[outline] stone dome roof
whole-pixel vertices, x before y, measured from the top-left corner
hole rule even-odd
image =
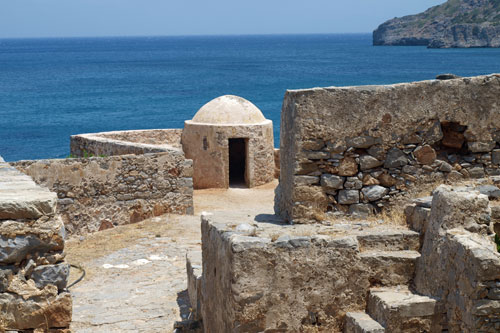
[[[191,121],[196,123],[219,124],[257,124],[266,121],[265,117],[259,109],[251,102],[241,97],[230,95],[225,95],[212,100],[199,109]]]

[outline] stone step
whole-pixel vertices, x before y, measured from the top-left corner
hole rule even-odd
[[[413,293],[405,287],[391,288],[375,288],[370,290],[367,307],[367,313],[384,327],[388,332],[395,333],[405,332],[406,333],[435,332],[440,331],[439,325],[441,321],[440,315],[437,310],[437,304],[436,300],[425,296],[421,296]]]
[[[57,198],[56,194],[51,192],[47,189],[40,187],[28,176],[20,172],[6,163],[0,162],[0,220],[5,219],[36,219],[42,216],[53,216],[55,212],[57,202]]]
[[[362,263],[366,266],[370,273],[370,279],[374,285],[381,286],[390,286],[405,285],[410,283],[414,276],[416,261],[421,256],[419,252],[410,250],[412,251],[372,251],[360,253]]]
[[[365,312],[350,312],[346,314],[344,333],[384,333],[385,331],[384,327],[382,326]]]
[[[188,286],[188,293],[194,318],[194,320],[199,320],[201,316],[201,289],[202,267],[202,251],[189,251],[186,255],[186,263]]]
[[[420,244],[419,233],[414,231],[403,229],[390,229],[380,230],[376,229],[374,230],[367,230],[357,236],[360,248],[360,251],[371,251],[375,250],[390,251],[413,250],[418,251],[420,248]]]

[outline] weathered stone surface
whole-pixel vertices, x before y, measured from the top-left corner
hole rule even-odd
[[[346,320],[344,332],[347,333],[384,333],[385,329],[376,321],[364,312],[348,312],[346,315]]]
[[[372,251],[368,252],[362,252],[360,255],[362,261],[373,273],[372,283],[381,286],[387,286],[408,285],[413,278],[414,275],[416,262],[420,255],[417,251]]]
[[[359,190],[363,187],[363,183],[362,182],[359,178],[355,177],[347,177],[347,178],[344,184],[344,188],[347,189],[352,189]]]
[[[480,193],[486,195],[491,199],[496,199],[500,198],[500,190],[497,186],[493,185],[482,185],[477,188],[477,189]]]
[[[378,180],[379,184],[368,178],[362,186],[381,185],[391,189],[381,200],[378,206],[386,207],[393,197],[421,184],[447,180],[451,182],[470,177],[477,178],[500,173],[496,164],[492,163],[493,154],[470,153],[465,150],[469,142],[474,149],[475,143],[486,143],[489,149],[493,147],[492,138],[496,139],[500,121],[497,110],[498,101],[493,97],[500,95],[499,74],[479,77],[429,81],[387,86],[335,87],[288,91],[283,104],[282,119],[282,176],[280,180],[281,195],[277,196],[282,203],[276,205],[278,213],[287,220],[299,220],[307,224],[307,218],[293,214],[307,214],[307,209],[299,209],[294,206],[312,207],[313,203],[293,201],[294,193],[293,179],[300,165],[306,162],[302,155],[302,143],[317,140],[327,143],[323,150],[332,152],[333,143],[343,148],[337,153],[333,153],[329,159],[309,165],[307,172],[301,169],[301,174],[313,175],[332,174],[364,180],[367,174]],[[346,211],[348,207],[337,207],[337,195],[331,191],[326,207],[335,207]],[[375,162],[374,158],[385,163],[378,166],[365,162]],[[364,137],[375,138],[367,143]],[[353,138],[363,143],[353,143]]]
[[[370,155],[381,161],[384,161],[386,156],[386,150],[380,145],[374,145],[376,146],[371,146],[367,151]]]
[[[66,288],[68,281],[70,269],[69,265],[65,263],[55,265],[44,265],[34,268],[31,278],[35,281],[36,286],[41,289],[48,285],[55,285],[60,292]]]
[[[359,203],[359,191],[355,190],[341,190],[340,192],[339,190],[338,202],[341,204],[349,205],[350,204],[355,204]]]
[[[334,238],[326,236],[283,236],[273,241],[264,243],[260,242],[250,243],[242,252],[234,251],[235,236],[231,234],[230,228],[210,221],[213,217],[204,216],[202,222],[203,270],[202,297],[203,326],[206,332],[228,332],[236,330],[243,332],[255,332],[275,329],[280,330],[300,332],[316,328],[317,319],[325,331],[338,332],[344,323],[344,314],[347,309],[362,310],[366,305],[366,294],[369,287],[369,272],[361,263],[356,239],[352,237],[344,237]]]
[[[0,293],[6,292],[9,286],[10,281],[12,277],[15,272],[15,266],[0,266]]]
[[[366,218],[375,213],[375,211],[374,207],[370,204],[351,204],[348,211],[350,215],[354,216],[355,217]]]
[[[357,137],[351,138],[347,138],[346,141],[348,147],[361,148],[368,148],[374,145],[380,141],[373,137],[369,136],[359,136]]]
[[[341,176],[353,176],[357,174],[358,172],[358,165],[355,159],[350,157],[344,157],[346,158],[342,159],[338,168],[338,174]]]
[[[402,167],[408,163],[408,159],[405,153],[399,149],[397,148],[391,148],[387,153],[386,159],[384,165],[385,168],[395,168]]]
[[[316,176],[297,176],[296,175],[294,184],[297,186],[301,186],[308,185],[318,184],[320,180],[320,178]]]
[[[414,152],[414,155],[418,162],[425,165],[431,165],[435,160],[437,156],[435,151],[432,147],[428,145],[418,147]]]
[[[364,155],[360,157],[360,168],[362,171],[378,167],[384,164],[384,162],[382,161],[380,161],[374,157],[369,155]]]
[[[380,199],[384,196],[390,191],[386,188],[382,186],[377,185],[373,185],[373,186],[364,187],[362,190],[363,195],[365,200],[370,201],[375,201]]]
[[[0,224],[0,264],[5,265],[7,264],[18,263],[25,259],[28,255],[40,254],[62,250],[64,246],[65,229],[60,219],[52,219],[45,217],[36,221],[30,222],[5,221]]]
[[[0,162],[0,220],[5,219],[36,219],[46,215],[52,216],[55,212],[57,195],[37,185],[28,177],[5,163]]]
[[[366,186],[375,185],[379,185],[380,183],[380,181],[373,177],[369,174],[365,174],[362,181],[364,183],[362,184]]]
[[[372,289],[369,294],[367,311],[370,316],[376,320],[390,332],[398,333],[409,332],[435,332],[439,326],[440,320],[440,316],[436,312],[437,308],[435,299],[414,294],[407,290],[402,290],[386,288],[380,288],[376,289]]]
[[[496,149],[492,151],[492,163],[496,165],[499,165],[500,163],[500,149]]]
[[[186,254],[187,281],[189,298],[192,309],[193,309],[194,319],[197,320],[201,319],[202,280],[202,251],[191,251]]]
[[[362,251],[405,251],[407,250],[418,251],[420,247],[419,233],[407,230],[389,229],[385,229],[380,231],[376,230],[369,230],[357,236],[361,252]]]
[[[192,161],[186,160],[182,152],[172,151],[167,153],[114,156],[99,158],[23,161],[13,163],[15,167],[30,176],[39,184],[57,193],[59,199],[70,199],[57,206],[57,212],[62,218],[69,234],[81,234],[98,231],[103,220],[107,220],[122,224],[138,222],[149,217],[170,213],[189,214],[193,213],[193,202]]]
[[[397,180],[393,177],[390,175],[386,173],[382,173],[378,178],[378,179],[380,182],[380,184],[386,187],[391,187],[397,184]]]
[[[476,153],[489,152],[494,149],[496,145],[496,141],[490,141],[488,142],[468,142],[468,147],[471,152]]]
[[[493,327],[490,320],[475,313],[472,300],[478,299],[482,283],[498,279],[500,270],[500,255],[496,250],[493,243],[485,237],[488,232],[491,211],[487,196],[466,188],[460,189],[454,189],[448,186],[440,186],[434,193],[430,220],[425,235],[422,250],[422,255],[417,266],[415,281],[416,290],[422,294],[440,298],[444,308],[447,313],[448,327],[450,331],[489,331]]]
[[[342,189],[345,178],[338,176],[330,174],[323,174],[321,177],[321,185],[326,188],[329,189],[337,190],[338,189]]]
[[[2,316],[2,323],[4,327],[20,330],[39,328],[47,329],[52,328],[61,328],[68,327],[71,322],[72,310],[72,300],[69,293],[62,293],[57,296],[57,287],[51,289],[47,287],[44,291],[45,295],[41,301],[40,296],[34,299],[24,299],[20,296],[14,295],[10,293],[0,293],[0,312]]]

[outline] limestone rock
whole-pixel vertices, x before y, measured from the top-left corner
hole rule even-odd
[[[468,147],[471,152],[476,153],[489,152],[494,149],[496,145],[496,141],[491,141],[489,142],[468,142]]]
[[[419,163],[426,165],[431,165],[435,160],[437,156],[435,151],[432,147],[428,145],[424,145],[417,148],[414,152],[415,157]]]
[[[362,181],[364,183],[362,184],[366,186],[373,185],[378,185],[380,184],[379,180],[378,180],[370,175],[371,174],[365,174]]]
[[[335,190],[343,188],[344,178],[339,176],[328,174],[323,174],[321,177],[321,185],[326,188]]]
[[[384,162],[382,161],[380,161],[374,157],[370,155],[362,155],[360,158],[360,168],[362,171],[378,167],[384,164]]]
[[[365,218],[370,216],[374,214],[375,210],[373,206],[370,204],[351,204],[348,211],[350,215],[354,216],[355,217]]]
[[[69,265],[65,263],[54,265],[44,265],[36,267],[32,273],[31,277],[35,282],[36,286],[41,289],[48,285],[53,285],[57,286],[58,290],[61,291],[65,289],[67,285],[69,276],[70,269]]]
[[[408,158],[404,152],[397,148],[392,148],[388,151],[384,165],[385,168],[396,168],[405,166],[408,162]]]
[[[359,190],[363,187],[363,183],[362,182],[359,178],[355,177],[347,177],[347,178],[344,184],[344,188],[347,189],[352,189]]]
[[[386,188],[382,186],[377,185],[373,185],[373,186],[364,187],[362,190],[363,196],[364,194],[364,199],[371,202],[371,201],[375,201],[380,199],[384,196],[390,191]]]
[[[490,199],[496,199],[500,198],[500,190],[497,186],[493,185],[482,185],[477,188],[481,194],[487,195]]]
[[[341,176],[353,176],[357,174],[358,172],[358,164],[357,164],[355,159],[350,157],[345,157],[340,163],[340,164],[338,168],[338,174]]]
[[[338,200],[339,204],[349,205],[351,204],[355,204],[359,203],[359,191],[355,190],[340,190],[339,193]]]
[[[358,136],[360,137],[349,138],[345,139],[348,147],[361,148],[368,148],[374,145],[380,141],[370,136]]]

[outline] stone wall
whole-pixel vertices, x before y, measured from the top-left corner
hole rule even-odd
[[[201,310],[205,332],[341,332],[347,311],[364,311],[367,305],[367,297],[371,287],[391,287],[409,284],[413,277],[419,246],[419,233],[406,230],[386,228],[358,229],[347,234],[331,227],[317,225],[304,228],[297,226],[285,227],[268,222],[257,223],[246,221],[244,217],[232,217],[230,223],[224,221],[224,217],[204,215],[202,219],[202,255]],[[189,294],[194,296],[199,293],[198,288],[190,286]]]
[[[435,192],[432,202],[432,207],[429,218],[426,222],[425,233],[421,257],[417,263],[415,287],[418,292],[438,299],[447,314],[447,326],[450,332],[498,332],[500,328],[500,256],[491,237],[493,223],[490,204],[487,196],[468,188],[454,188],[447,186],[441,186]]]
[[[454,181],[470,177],[475,178],[499,174],[500,154],[500,105],[497,100],[500,95],[500,74],[442,81],[437,80],[384,86],[336,87],[288,91],[284,99],[281,123],[281,169],[280,182],[276,197],[276,211],[287,220],[299,223],[307,223],[326,212],[356,213],[364,215],[383,208],[397,195],[404,195],[409,188],[420,183]]]
[[[76,157],[97,156],[107,156],[133,154],[138,154],[162,152],[177,151],[181,150],[181,144],[180,142],[182,131],[181,129],[159,129],[155,130],[146,130],[120,131],[85,134],[73,135],[70,139],[70,151],[72,155]]]
[[[30,176],[39,184],[58,194],[58,211],[69,233],[78,234],[106,229],[118,225],[138,222],[146,218],[167,213],[184,214],[193,214],[192,160],[186,160],[181,152],[138,155],[127,155],[96,158],[24,161],[12,163],[16,168]]]
[[[63,223],[56,213],[57,195],[36,185],[31,179],[5,163],[0,159],[0,332],[39,329],[46,332],[53,328],[61,329],[70,327],[72,312],[72,299],[66,289],[69,273],[69,265],[64,262],[64,245],[65,229]]]

